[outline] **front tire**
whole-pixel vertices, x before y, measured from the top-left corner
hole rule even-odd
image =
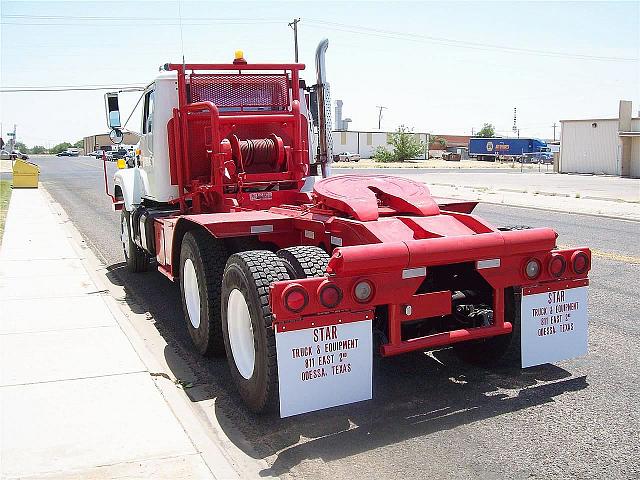
[[[288,280],[289,276],[281,260],[271,252],[263,250],[241,252],[233,255],[227,261],[222,284],[222,327],[227,357],[232,376],[241,397],[250,410],[257,413],[275,410],[278,404],[278,386],[277,365],[274,330],[271,325],[273,319],[269,303],[269,286],[274,282]]]
[[[221,356],[225,353],[220,313],[221,286],[225,263],[228,256],[223,242],[216,240],[210,233],[196,230],[186,232],[182,242],[180,260],[180,285],[183,309],[186,325],[196,350],[204,356]]]
[[[135,244],[131,236],[131,212],[130,212],[123,208],[121,215],[121,242],[123,246],[124,255],[128,270],[132,273],[139,273],[147,271],[150,259],[149,255],[141,248]]]

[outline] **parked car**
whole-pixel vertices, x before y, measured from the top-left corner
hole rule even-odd
[[[533,153],[526,153],[521,157],[517,160],[522,163],[537,164],[553,164],[553,154],[549,152],[535,152]]]
[[[55,155],[58,156],[64,156],[75,157],[79,156],[79,151],[75,150],[66,150]]]
[[[6,150],[2,150],[1,152],[0,150],[0,159],[5,160],[11,160],[20,159],[25,160],[29,158],[28,155],[25,154],[17,150],[14,150],[10,152]]]
[[[362,158],[359,154],[347,152],[341,152],[343,153],[335,154],[333,157],[333,161],[336,162],[357,162]]]

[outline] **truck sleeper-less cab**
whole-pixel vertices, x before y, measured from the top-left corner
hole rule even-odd
[[[451,345],[464,360],[480,365],[532,366],[586,353],[586,294],[591,255],[588,248],[558,250],[555,232],[548,228],[497,228],[471,213],[476,203],[448,201],[432,197],[425,184],[390,176],[330,176],[331,148],[330,102],[324,67],[325,39],[316,50],[317,84],[307,87],[299,77],[303,64],[247,64],[240,51],[232,64],[169,64],[144,93],[142,131],[137,160],[131,169],[120,161],[111,195],[115,208],[121,210],[121,236],[128,268],[136,273],[147,269],[152,258],[160,272],[180,285],[185,322],[196,349],[204,355],[226,355],[234,382],[245,404],[256,413],[279,407],[282,417],[367,399],[372,397],[372,355],[390,356]],[[116,94],[107,94],[108,117],[119,127]],[[121,132],[114,130],[112,138],[122,138]]]

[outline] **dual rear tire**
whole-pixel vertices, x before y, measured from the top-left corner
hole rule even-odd
[[[281,250],[276,254],[266,250],[255,250],[239,252],[229,256],[223,242],[216,240],[208,232],[192,231],[185,234],[182,245],[180,264],[180,282],[184,314],[190,335],[197,350],[204,355],[220,355],[226,352],[232,378],[243,401],[252,412],[262,412],[276,410],[278,403],[278,382],[275,335],[272,325],[273,318],[269,304],[269,286],[275,282],[324,274],[329,256],[317,247],[296,247]]]

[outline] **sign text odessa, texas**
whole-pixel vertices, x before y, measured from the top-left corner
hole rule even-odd
[[[361,321],[293,331],[276,333],[276,346],[277,350],[281,417],[285,417],[372,398],[372,324],[370,319]]]
[[[586,354],[587,350],[588,333],[587,296],[588,286],[522,296],[521,315],[522,366],[527,367],[569,359]]]

